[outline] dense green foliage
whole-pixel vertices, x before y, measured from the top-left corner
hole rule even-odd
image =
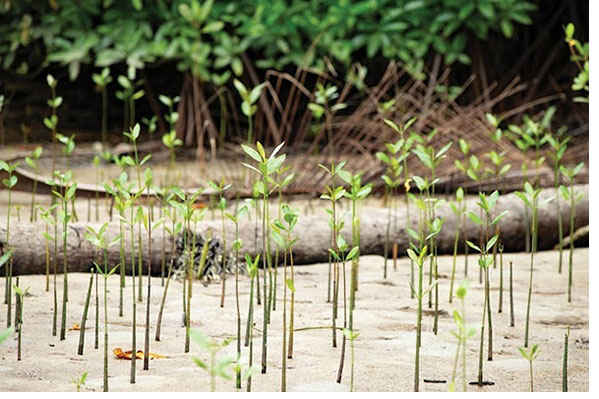
[[[241,55],[250,51],[254,67],[283,69],[288,66],[305,66],[324,70],[329,62],[336,67],[345,68],[355,59],[382,57],[389,60],[400,60],[416,72],[421,70],[424,57],[432,51],[443,54],[446,64],[471,62],[465,51],[468,34],[485,40],[491,31],[497,31],[509,38],[513,36],[515,24],[531,24],[530,14],[536,7],[531,1],[519,0],[313,0],[292,2],[284,0],[239,0],[235,1],[161,0],[150,1],[136,0],[49,0],[1,0],[0,5],[0,69],[11,70],[24,75],[31,74],[52,62],[68,66],[71,79],[77,78],[82,63],[100,67],[126,63],[131,74],[152,62],[175,61],[181,71],[191,71],[205,81],[222,84],[233,74],[240,76],[245,68]]]

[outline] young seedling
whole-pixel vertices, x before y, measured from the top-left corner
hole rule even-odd
[[[146,307],[145,330],[144,355],[143,360],[143,370],[149,370],[150,336],[150,314],[151,292],[151,275],[152,253],[152,231],[158,228],[162,224],[164,220],[160,219],[156,221],[153,220],[151,211],[144,216],[143,222],[148,238],[147,269],[147,294]],[[145,180],[145,185],[148,197],[150,196],[150,192],[153,188],[153,175],[151,169],[146,169],[144,174]]]
[[[184,296],[184,307],[186,332],[185,345],[185,353],[189,353],[190,343],[191,319],[191,303],[193,283],[193,268],[195,249],[196,246],[195,239],[191,226],[191,222],[197,209],[194,205],[197,198],[203,191],[203,187],[192,193],[184,193],[179,187],[173,187],[173,192],[178,198],[180,202],[172,203],[177,206],[183,218],[184,249],[187,256],[186,274],[187,288],[186,299]],[[205,260],[205,249],[202,252],[202,259],[200,263]],[[204,218],[205,208],[201,212],[200,218]],[[205,248],[207,248],[208,239],[205,243]],[[201,276],[201,269],[198,274]],[[193,236],[192,242],[189,241]],[[204,267],[201,263],[200,268]]]
[[[466,350],[467,340],[474,336],[476,332],[475,328],[468,328],[466,320],[465,299],[468,288],[468,281],[464,279],[455,293],[460,302],[460,306],[461,310],[454,310],[453,317],[457,329],[451,332],[453,336],[457,339],[457,345],[453,368],[451,381],[449,387],[449,391],[455,391],[456,385],[456,378],[458,366],[458,363],[461,363],[462,375],[462,388],[464,392],[467,390],[466,375]]]
[[[453,255],[451,277],[450,284],[449,299],[449,303],[452,303],[453,297],[453,289],[454,285],[456,264],[458,248],[460,233],[461,232],[462,220],[464,212],[463,204],[464,198],[464,192],[463,188],[459,187],[456,191],[456,203],[450,203],[450,207],[452,211],[456,216],[457,224],[454,241]]]
[[[562,362],[562,392],[568,392],[568,344],[570,332],[570,326],[568,325],[566,333],[564,335],[563,359]]]
[[[360,334],[358,331],[353,331],[349,329],[343,329],[344,337],[350,341],[350,351],[351,355],[350,364],[350,392],[354,392],[354,371],[355,357],[354,342]]]
[[[537,344],[534,344],[528,352],[523,348],[518,348],[521,355],[529,362],[530,380],[530,392],[534,392],[534,385],[533,362],[538,356],[540,352]]]
[[[175,167],[176,157],[176,147],[183,145],[183,141],[176,136],[176,132],[174,129],[174,124],[171,123],[171,128],[170,132],[163,135],[162,140],[163,144],[168,148],[169,152],[169,168],[168,166],[165,182],[165,186],[173,186],[176,182],[172,178]]]
[[[14,290],[18,298],[18,305],[16,310],[17,314],[17,319],[15,323],[15,327],[18,334],[17,361],[20,361],[22,357],[22,340],[23,320],[23,316],[24,298],[28,293],[29,287],[23,290],[17,285],[14,285]],[[17,279],[18,282],[18,276]]]
[[[335,147],[335,141],[333,140],[332,123],[332,118],[337,111],[347,108],[347,104],[337,101],[335,104],[331,105],[333,101],[339,97],[338,88],[334,85],[327,84],[326,87],[321,83],[317,81],[316,86],[316,91],[314,95],[316,101],[308,104],[308,108],[316,120],[320,120],[324,115],[324,129],[328,137],[328,141],[331,155],[336,154]],[[321,135],[319,134],[314,142],[317,143],[320,139]],[[321,131],[322,131],[322,128],[316,128]]]
[[[562,274],[563,254],[563,221],[561,207],[560,195],[558,195],[560,184],[560,169],[562,166],[562,162],[570,137],[566,137],[566,128],[558,129],[553,135],[550,131],[546,136],[546,141],[551,145],[551,152],[548,154],[553,161],[554,182],[554,186],[556,193],[556,209],[558,220],[558,248],[559,252],[558,273]]]
[[[353,175],[350,173],[339,174],[343,180],[350,185],[350,190],[345,192],[344,196],[351,200],[352,206],[351,216],[352,218],[352,245],[359,248],[360,244],[360,228],[361,224],[360,220],[360,216],[358,212],[360,202],[369,196],[372,191],[373,187],[372,183],[362,185],[361,180],[361,173]],[[352,261],[350,288],[350,307],[353,311],[355,307],[355,293],[358,289],[359,260],[360,254],[359,249]]]
[[[387,224],[385,236],[384,253],[384,263],[383,278],[387,279],[387,266],[389,254],[389,249],[390,245],[389,240],[389,235],[392,217],[392,209],[396,210],[394,195],[395,191],[400,185],[402,181],[402,171],[403,167],[401,163],[404,156],[401,152],[401,150],[404,146],[404,140],[400,139],[395,143],[387,143],[386,146],[388,153],[381,152],[377,152],[376,155],[387,167],[386,174],[382,175],[382,179],[385,183],[385,196],[388,200],[387,206],[388,210]],[[393,218],[397,218],[396,213]]]
[[[235,256],[235,294],[236,304],[237,326],[237,337],[236,341],[237,349],[237,357],[241,358],[241,316],[239,296],[239,251],[243,248],[243,243],[239,236],[239,222],[242,217],[248,213],[248,205],[243,205],[237,210],[235,214],[226,213],[226,216],[235,224],[235,239],[232,246]],[[236,370],[236,389],[241,389],[241,370]]]
[[[80,332],[78,348],[78,355],[83,355],[84,350],[85,332],[88,312],[90,301],[93,283],[94,277],[94,270],[92,269],[90,273],[90,278],[87,292],[84,307],[83,313],[80,325]]]
[[[92,79],[95,84],[97,88],[101,93],[102,97],[102,113],[101,130],[102,148],[107,148],[107,121],[108,101],[107,88],[108,84],[112,82],[112,78],[110,75],[110,70],[108,67],[104,67],[100,73],[96,73],[92,74]]]
[[[62,226],[62,233],[59,237],[62,239],[63,253],[63,293],[61,319],[61,327],[60,340],[66,339],[66,323],[67,313],[68,291],[68,276],[67,239],[69,230],[68,225],[72,218],[72,214],[68,212],[68,203],[74,198],[77,187],[76,183],[71,184],[72,176],[72,172],[68,171],[64,175],[57,171],[55,174],[55,180],[46,182],[50,185],[55,187],[52,192],[55,198],[60,199],[60,206],[58,210],[58,219]]]
[[[570,203],[569,231],[570,239],[569,255],[568,276],[568,302],[571,302],[571,294],[573,274],[574,235],[574,222],[576,210],[575,209],[576,203],[580,201],[583,197],[583,194],[579,193],[575,193],[574,186],[574,181],[575,177],[581,170],[585,163],[582,162],[572,168],[566,168],[562,166],[559,171],[568,179],[569,189],[564,186],[560,186],[560,193],[564,199]]]
[[[431,226],[436,217],[436,209],[440,206],[439,201],[435,198],[436,172],[441,162],[445,157],[445,153],[450,149],[452,142],[446,144],[438,150],[431,144],[439,130],[433,129],[430,133],[426,135],[425,142],[426,145],[418,144],[412,151],[419,159],[422,164],[430,171],[426,192],[428,209],[427,210],[427,225]],[[433,278],[434,271],[437,267],[437,257],[436,238],[439,232],[433,233],[432,229],[428,236],[430,253],[431,254],[429,268],[429,285]],[[438,287],[435,290],[435,308],[438,308]],[[429,308],[432,308],[432,291],[429,295]],[[420,138],[418,135],[412,135],[417,142]],[[435,323],[435,335],[436,333],[436,321]],[[434,314],[437,315],[437,310]]]
[[[515,325],[514,309],[513,292],[513,265],[511,261],[510,262],[510,275],[509,280],[510,288],[509,286],[510,292],[510,327],[514,327]]]
[[[434,287],[431,285],[425,290],[423,284],[424,265],[427,255],[427,246],[425,245],[420,249],[413,244],[412,247],[407,250],[408,255],[414,262],[418,269],[418,283],[417,290],[410,282],[410,286],[418,303],[417,312],[416,335],[415,360],[414,387],[414,392],[419,392],[420,355],[422,322],[422,303],[424,296]]]
[[[38,161],[42,155],[43,150],[42,147],[36,147],[36,149],[32,152],[31,156],[26,156],[25,161],[30,168],[32,168],[34,173],[38,175]],[[37,221],[37,205],[35,201],[36,191],[37,193],[37,179],[34,179],[33,184],[31,197],[30,218],[30,222]]]
[[[74,384],[76,387],[76,392],[80,392],[83,385],[85,385],[85,382],[87,378],[88,373],[86,372],[84,372],[81,376],[81,377],[76,378],[72,378],[73,385]]]
[[[12,191],[19,179],[13,173],[19,164],[15,163],[9,164],[2,160],[0,160],[0,170],[5,170],[8,174],[8,178],[2,181],[3,185],[8,189],[8,201],[7,205],[8,209],[6,223],[6,247],[12,255],[10,244],[10,222],[12,199]],[[12,294],[11,290],[12,284],[12,256],[9,257],[7,266],[5,269],[5,304],[7,304],[7,327],[11,327]]]
[[[571,88],[575,91],[579,91],[586,92],[586,96],[578,96],[573,98],[573,102],[588,103],[589,101],[589,42],[583,43],[574,38],[575,26],[573,23],[569,23],[564,29],[565,39],[570,51],[571,59],[576,65],[579,70],[579,74],[574,79]]]
[[[353,309],[349,308],[349,320],[348,317],[347,290],[346,271],[346,263],[352,261],[359,251],[359,247],[353,247],[348,253],[347,251],[349,247],[347,243],[342,235],[338,235],[336,245],[337,251],[330,249],[330,252],[335,261],[342,264],[343,288],[343,330],[353,331]],[[337,383],[341,383],[345,357],[345,352],[347,335],[344,332],[344,337],[342,343],[340,362],[337,375]],[[336,329],[336,325],[334,323],[332,328]],[[336,280],[339,280],[338,275]]]
[[[58,107],[62,104],[63,100],[62,96],[56,96],[56,89],[58,82],[52,75],[48,74],[46,78],[47,83],[51,90],[51,98],[47,100],[47,104],[51,107],[52,113],[50,117],[45,117],[43,120],[45,126],[51,131],[52,137],[52,164],[51,171],[53,177],[55,171],[56,153],[58,121],[57,111]]]
[[[404,196],[406,211],[406,225],[411,226],[409,201],[410,177],[407,160],[411,152],[411,148],[414,142],[416,135],[411,135],[406,138],[405,134],[412,125],[416,122],[416,118],[411,118],[404,125],[399,125],[388,119],[384,120],[385,124],[392,128],[400,137],[400,141],[403,141],[400,154],[397,159],[401,160],[404,179],[405,196]],[[412,260],[410,259],[411,266],[410,267],[410,279],[413,285],[414,283],[414,265]],[[412,237],[409,235],[409,243],[412,243]],[[393,108],[394,101],[391,105]],[[395,220],[397,220],[397,216],[396,214]]]
[[[145,93],[144,90],[137,90],[143,82],[140,80],[136,82],[134,80],[134,72],[129,74],[129,76],[121,75],[117,77],[117,81],[122,88],[122,90],[116,92],[116,97],[122,101],[123,101],[124,111],[124,123],[123,128],[126,130],[132,127],[135,123],[135,101],[143,97]]]
[[[221,270],[221,291],[220,308],[224,307],[226,288],[226,268],[225,266],[227,254],[226,232],[225,225],[225,210],[227,206],[227,202],[224,196],[224,192],[232,186],[231,184],[226,184],[223,177],[218,184],[212,181],[207,182],[208,186],[218,193],[219,197],[218,208],[221,214],[222,232],[223,251],[221,258],[222,267]]]
[[[485,235],[485,239],[480,241],[480,247],[468,241],[468,245],[480,253],[479,266],[483,271],[485,284],[484,285],[485,295],[484,300],[483,321],[481,327],[481,338],[479,358],[479,373],[478,384],[482,386],[483,382],[483,372],[482,365],[484,336],[485,308],[487,312],[489,332],[488,333],[488,360],[493,360],[493,330],[490,297],[490,291],[489,268],[493,263],[492,255],[489,257],[490,252],[498,240],[497,234],[490,238],[490,229],[498,223],[509,211],[504,211],[494,218],[494,212],[499,196],[498,190],[487,196],[483,193],[479,193],[479,200],[477,204],[483,215],[482,219],[472,211],[465,212],[469,218],[484,229]]]
[[[459,159],[455,159],[454,162],[455,166],[463,173],[468,176],[468,171],[470,163],[468,155],[471,149],[470,145],[465,139],[461,138],[458,141],[460,151],[464,157],[463,161]],[[468,269],[469,247],[464,239],[464,277],[466,278],[468,275]],[[462,226],[464,222],[465,212],[463,212],[461,217],[458,223]],[[468,194],[467,193],[467,189],[464,189],[464,195]]]
[[[262,196],[263,201],[262,248],[262,256],[263,270],[269,269],[269,276],[272,276],[271,265],[270,236],[270,220],[268,204],[269,195],[271,191],[270,187],[272,182],[271,176],[275,171],[281,167],[286,158],[286,154],[277,155],[284,143],[279,144],[267,158],[265,148],[258,142],[255,149],[246,145],[242,145],[243,151],[258,164],[257,168],[246,163],[242,164],[260,175],[257,185],[257,190]],[[262,363],[261,373],[265,374],[267,370],[267,347],[268,325],[272,296],[268,297],[268,291],[272,292],[267,287],[266,273],[263,273],[263,297],[264,301],[263,306],[264,312],[262,338]]]
[[[119,265],[114,266],[113,268],[109,270],[108,261],[108,248],[118,243],[119,237],[110,242],[107,241],[105,232],[108,226],[108,222],[105,222],[98,230],[94,230],[91,226],[87,226],[85,234],[85,238],[93,245],[103,252],[103,268],[100,268],[97,263],[94,262],[96,270],[102,275],[104,282],[103,292],[104,312],[104,356],[103,379],[103,391],[107,393],[109,389],[108,380],[108,323],[107,284],[108,277],[112,275],[117,269]]]
[[[233,83],[242,99],[241,111],[248,118],[248,128],[247,145],[253,144],[253,117],[259,107],[256,104],[261,95],[263,89],[265,85],[265,83],[260,84],[251,89],[247,88],[241,81],[234,79]]]
[[[278,219],[281,220],[282,218],[282,188],[290,184],[296,174],[291,173],[284,177],[283,178],[283,174],[287,172],[290,168],[290,166],[281,167],[275,171],[276,178],[272,178],[273,190],[276,190],[278,193],[277,203],[278,213]],[[278,280],[278,267],[280,263],[279,258],[279,251],[278,246],[275,251],[274,272],[274,287],[273,292],[272,311],[276,311]]]
[[[540,202],[539,199],[542,189],[534,189],[531,184],[527,182],[524,187],[524,192],[516,192],[515,194],[522,200],[526,207],[530,208],[532,212],[531,226],[530,230],[532,234],[531,241],[532,244],[531,249],[529,282],[527,306],[527,311],[525,332],[524,347],[528,348],[529,328],[529,320],[531,303],[533,276],[534,256],[537,250],[538,234],[538,211],[539,207],[553,199],[553,197],[547,198]]]
[[[338,277],[339,273],[338,268],[338,263],[332,256],[331,250],[335,253],[337,250],[336,245],[338,240],[338,236],[343,227],[343,221],[337,221],[338,216],[337,203],[345,196],[346,192],[342,185],[336,186],[336,177],[345,176],[345,179],[350,179],[351,177],[346,176],[349,172],[342,170],[345,165],[345,160],[336,165],[332,162],[330,170],[323,165],[318,165],[330,175],[331,179],[331,184],[325,187],[326,193],[319,198],[329,201],[331,204],[331,209],[326,210],[330,217],[328,222],[331,232],[331,239],[329,251],[329,270],[328,281],[327,302],[331,302],[331,276],[332,278],[332,292],[333,296],[332,307],[332,346],[337,347],[337,341],[336,322],[338,310],[338,296],[339,284]],[[332,266],[332,274],[331,271],[331,264]]]
[[[240,357],[226,356],[219,357],[220,352],[229,345],[231,341],[229,339],[225,339],[221,342],[211,339],[201,332],[196,330],[192,330],[191,335],[193,340],[200,348],[208,353],[208,363],[198,357],[193,357],[194,362],[208,373],[210,377],[210,391],[215,393],[217,377],[221,378],[227,381],[231,381],[233,379],[229,372],[238,372],[243,375],[246,379],[256,371],[251,366],[247,367],[242,366]]]
[[[250,290],[248,310],[247,327],[246,333],[245,346],[249,346],[249,366],[252,367],[253,359],[253,350],[254,310],[254,281],[258,281],[258,266],[260,258],[259,253],[253,261],[248,254],[245,254],[246,265],[249,278],[250,278]],[[247,391],[251,392],[251,375],[247,381]]]
[[[420,198],[416,206],[424,213],[424,217],[421,221],[420,235],[410,234],[420,242],[424,241],[429,243],[430,258],[429,259],[429,286],[434,282],[432,281],[438,279],[438,273],[437,250],[436,239],[440,233],[445,220],[435,217],[437,209],[443,206],[445,202],[431,196],[431,192],[434,191],[434,185],[438,178],[429,183],[428,176],[424,179],[419,176],[413,176],[413,179],[420,192]],[[438,333],[438,295],[438,286],[434,286],[434,314],[433,331],[435,335]],[[433,304],[432,297],[433,289],[429,293],[428,301],[429,309]],[[425,226],[426,228],[426,236],[425,233]]]

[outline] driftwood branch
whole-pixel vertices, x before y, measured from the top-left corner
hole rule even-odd
[[[14,249],[14,270],[16,274],[35,274],[46,272],[45,240],[41,233],[45,228],[43,224],[12,223],[10,244]],[[304,264],[327,261],[330,236],[326,213],[321,208],[317,213],[307,214],[303,209],[294,233],[301,238],[294,247],[294,261],[298,264]],[[499,197],[497,212],[510,211],[500,223],[500,236],[506,252],[524,251],[526,214],[523,204],[513,193]],[[366,255],[384,255],[384,240],[389,210],[381,208],[364,208],[361,217],[361,254]],[[67,250],[69,271],[87,271],[94,260],[98,260],[99,252],[84,239],[85,224],[71,224],[69,228]],[[555,198],[539,210],[539,250],[551,249],[558,242],[557,211]],[[436,214],[446,220],[438,238],[439,254],[452,253],[457,219],[446,204]],[[261,246],[261,231],[255,231],[255,221],[245,219],[240,224],[240,234],[243,244],[242,253],[255,254]],[[399,208],[396,222],[392,222],[390,235],[392,242],[398,244],[400,254],[404,254],[409,244],[407,230],[405,209]],[[588,185],[577,185],[574,190],[583,194],[583,199],[577,203],[575,210],[575,229],[588,225],[589,219]],[[161,264],[162,229],[152,234],[152,271],[159,274]],[[198,224],[198,231],[204,238],[210,229],[213,237],[220,237],[221,227],[220,221],[206,221]],[[466,218],[460,243],[466,239],[479,242],[479,227]],[[112,265],[120,262],[118,244],[110,248],[109,258]],[[562,216],[566,227],[569,222],[570,205],[562,200],[561,205]],[[4,224],[0,228],[0,251],[6,251],[6,228]],[[109,241],[118,235],[118,221],[113,221],[107,233]],[[469,197],[467,203],[468,209],[478,212],[477,197]],[[227,243],[233,243],[233,226],[227,219]],[[351,242],[349,215],[343,215],[346,220],[344,236]],[[130,241],[125,233],[127,267],[129,267]],[[555,195],[555,190],[546,188],[541,195],[542,199]],[[167,261],[170,257],[170,239],[167,235],[165,249]],[[411,206],[413,226],[416,230],[417,215]],[[143,234],[144,255],[147,247],[147,235]],[[59,242],[59,266],[62,261],[62,246]]]

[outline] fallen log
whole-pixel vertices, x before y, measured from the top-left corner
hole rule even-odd
[[[39,223],[11,223],[11,245],[14,249],[13,269],[15,274],[38,274],[46,272],[44,225]],[[330,236],[327,220],[328,216],[321,207],[316,213],[308,214],[302,210],[294,234],[301,238],[293,248],[296,265],[327,261]],[[514,193],[499,197],[497,212],[510,211],[500,223],[500,233],[505,252],[524,251],[525,235],[525,209],[521,200]],[[384,255],[384,240],[387,223],[388,210],[383,208],[363,208],[361,219],[361,255]],[[99,259],[99,252],[84,238],[85,224],[70,224],[67,246],[68,268],[72,272],[89,270],[93,261]],[[557,212],[554,198],[539,210],[539,229],[538,250],[552,249],[558,241]],[[452,252],[457,220],[447,204],[438,209],[437,215],[446,220],[438,238],[439,254],[447,254]],[[391,224],[390,239],[398,244],[399,254],[404,254],[409,244],[409,237],[407,231],[405,208],[399,207],[397,221]],[[243,243],[242,253],[256,254],[255,237],[257,237],[258,251],[261,246],[261,231],[255,231],[255,222],[246,219],[240,222],[240,237]],[[574,190],[583,194],[583,199],[577,203],[575,210],[575,229],[589,224],[589,185],[577,185]],[[152,234],[152,270],[155,275],[161,272],[162,228]],[[463,248],[464,238],[477,243],[479,239],[479,227],[465,217],[459,248]],[[211,229],[213,237],[221,237],[221,221],[203,221],[198,224],[198,232],[205,238]],[[118,244],[109,249],[109,263],[114,265],[120,262]],[[108,242],[117,236],[119,228],[117,221],[113,221],[107,231]],[[0,225],[0,253],[6,251],[6,226]],[[565,201],[561,201],[561,208],[564,224],[568,226],[570,207]],[[478,213],[477,196],[467,198],[467,208]],[[350,221],[346,211],[344,237],[351,243]],[[130,235],[125,233],[126,265],[129,270]],[[234,227],[227,219],[227,243],[232,243]],[[541,199],[555,196],[555,189],[545,189],[541,195]],[[413,205],[411,209],[412,228],[416,229],[417,214]],[[58,244],[58,269],[62,269],[62,243]],[[165,248],[166,260],[170,259],[170,239],[167,235]],[[142,241],[144,255],[147,247],[147,237],[144,233]]]

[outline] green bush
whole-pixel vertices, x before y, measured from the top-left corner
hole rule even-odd
[[[82,63],[100,67],[126,63],[131,74],[152,62],[175,61],[180,71],[190,71],[203,80],[222,85],[232,74],[240,76],[245,68],[240,55],[248,51],[255,67],[282,69],[289,66],[307,66],[323,70],[325,56],[342,70],[358,59],[380,57],[403,62],[416,74],[422,69],[424,57],[432,51],[442,54],[447,65],[456,62],[467,64],[471,61],[465,51],[468,35],[486,39],[490,31],[501,31],[506,38],[513,37],[515,24],[531,24],[530,14],[536,7],[531,1],[519,0],[310,0],[302,1],[270,0],[203,1],[193,0],[78,0],[2,0],[0,4],[0,69],[11,70],[24,75],[31,74],[51,63],[58,63],[68,68],[71,79],[77,79]]]

